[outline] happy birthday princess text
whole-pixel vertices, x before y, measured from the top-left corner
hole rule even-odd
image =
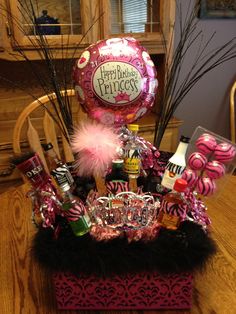
[[[99,68],[99,76],[100,77],[96,78],[98,84],[100,95],[102,96],[110,94],[113,94],[117,92],[128,91],[132,92],[137,93],[140,91],[140,76],[138,71],[131,68],[124,68],[117,64],[115,68],[113,69],[107,69],[110,68],[104,65]]]

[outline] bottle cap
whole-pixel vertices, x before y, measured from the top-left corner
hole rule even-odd
[[[122,159],[114,159],[113,161],[112,159],[112,164],[123,164],[124,162],[124,160]]]
[[[128,124],[128,126],[127,126],[130,131],[138,131],[139,129],[139,125],[135,124]]]
[[[52,143],[48,143],[46,144],[41,144],[42,148],[43,146],[44,151],[47,151],[53,148],[53,147]]]
[[[190,139],[191,138],[181,135],[180,141],[184,143],[189,143]]]
[[[122,169],[124,165],[124,160],[122,159],[116,159],[112,160],[112,168],[115,169]]]
[[[177,179],[174,184],[173,189],[178,192],[182,192],[185,191],[186,187],[187,189],[188,184],[186,180],[179,178],[181,179]]]

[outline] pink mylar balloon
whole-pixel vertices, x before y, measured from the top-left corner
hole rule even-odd
[[[156,71],[153,63],[145,48],[140,45],[134,38],[128,37],[126,38],[115,38],[99,41],[87,48],[76,62],[73,71],[73,78],[79,102],[91,118],[108,125],[114,124],[117,125],[127,124],[136,121],[149,111],[153,105],[158,83],[156,77]]]

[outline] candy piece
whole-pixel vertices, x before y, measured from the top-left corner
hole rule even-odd
[[[188,187],[192,187],[196,182],[198,177],[196,171],[195,171],[191,169],[187,168],[188,169],[185,169],[182,175],[182,179],[186,180],[188,184]]]
[[[188,159],[188,163],[189,167],[193,170],[202,170],[205,166],[207,162],[207,158],[201,153],[197,152],[195,152],[191,154]]]
[[[216,139],[211,135],[207,133],[204,133],[198,138],[195,144],[198,149],[198,151],[206,155],[214,151],[214,150],[217,145]]]
[[[232,161],[235,156],[236,152],[236,150],[234,146],[226,142],[224,142],[219,144],[218,144],[215,149],[214,154],[215,159],[221,162],[226,163]]]
[[[215,191],[216,190],[216,186],[215,181],[210,178],[206,177],[200,177],[197,182],[196,191],[200,194],[206,196],[212,195]]]
[[[216,160],[212,160],[214,161],[210,161],[206,164],[205,171],[207,176],[212,179],[217,179],[223,176],[224,176],[225,172],[225,166],[220,162]]]

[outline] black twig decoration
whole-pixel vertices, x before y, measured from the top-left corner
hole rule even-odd
[[[159,148],[163,135],[168,124],[175,111],[184,98],[201,78],[206,74],[218,66],[236,57],[236,48],[235,37],[219,47],[207,52],[207,50],[215,35],[215,33],[208,39],[204,41],[203,31],[197,29],[198,23],[197,14],[199,10],[199,4],[196,4],[192,10],[190,9],[191,4],[189,3],[186,15],[183,17],[182,6],[182,1],[176,2],[178,25],[176,21],[170,37],[170,44],[167,48],[163,32],[162,33],[164,46],[166,51],[165,68],[165,75],[163,96],[160,101],[161,109],[160,114],[157,118],[156,122],[155,131],[154,143],[157,148]],[[198,48],[195,51],[195,55],[194,60],[185,75],[182,70],[186,59],[193,49],[195,44],[199,44]],[[171,47],[173,43],[173,33],[176,29],[177,26],[179,29],[180,37],[179,41],[175,44],[175,48],[171,57]]]
[[[16,16],[14,16],[8,6],[1,6],[2,12],[21,33],[26,36],[35,51],[37,51],[39,58],[45,65],[45,72],[41,69],[28,57],[26,52],[21,46],[17,39],[12,31],[12,41],[16,52],[9,52],[10,55],[18,61],[22,59],[26,61],[30,69],[46,96],[47,94],[54,110],[49,110],[45,105],[41,104],[53,119],[58,126],[69,143],[70,143],[70,135],[73,131],[73,120],[71,106],[71,99],[66,91],[69,89],[73,88],[71,76],[73,66],[76,53],[81,46],[84,39],[101,17],[103,14],[91,22],[91,26],[86,30],[76,46],[71,49],[69,40],[69,36],[62,35],[60,44],[57,48],[61,53],[60,69],[56,60],[56,52],[51,49],[47,36],[43,32],[37,19],[38,13],[38,1],[28,0],[18,0],[18,9],[25,23],[29,26],[28,29],[31,34],[36,34],[36,36],[29,36],[22,23]],[[21,89],[20,84],[16,84],[15,82],[11,82],[12,85]],[[50,96],[51,92],[56,94],[56,100]],[[31,92],[26,91],[29,95],[38,100]],[[71,58],[68,58],[69,52],[73,51]],[[1,77],[0,78],[6,81],[10,81]]]

